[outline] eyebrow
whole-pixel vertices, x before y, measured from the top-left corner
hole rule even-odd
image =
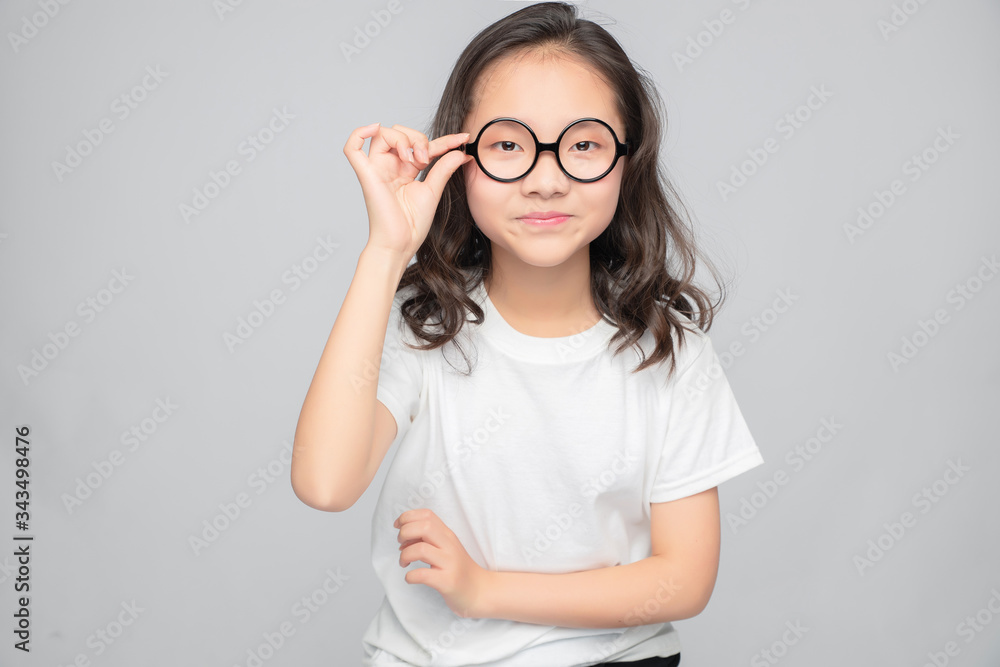
[[[487,124],[501,118],[512,118],[520,121],[529,126],[532,130],[536,129],[537,125],[517,115],[511,114],[503,114],[490,117],[478,127],[480,129]],[[558,130],[561,131],[576,121],[587,118],[596,118],[605,122],[613,126],[612,121],[600,115],[593,115],[584,114],[575,117],[565,122]]]
[[[541,143],[540,134],[532,123],[516,115],[497,115],[489,118],[484,122],[472,131],[470,141],[475,139],[477,134],[488,124],[500,118],[512,118],[520,121],[526,124],[536,135]],[[621,134],[614,126],[613,121],[599,115],[581,115],[570,120],[557,131],[553,141],[555,141],[555,137],[575,121],[586,118],[596,118],[603,121],[613,128],[616,135],[622,135],[627,134],[627,128],[623,128]],[[618,141],[623,141],[620,136]],[[545,144],[550,142],[541,142]]]

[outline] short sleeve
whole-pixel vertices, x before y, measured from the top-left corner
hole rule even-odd
[[[650,496],[650,503],[672,501],[707,490],[763,463],[763,458],[745,421],[708,335],[696,327],[685,342],[691,354],[679,355],[694,359],[685,366],[678,365],[677,376],[668,384],[666,397],[667,429]]]
[[[402,294],[398,292],[391,309],[384,342],[376,398],[385,405],[395,419],[397,431],[393,444],[401,440],[409,430],[412,418],[416,416],[420,403],[420,394],[423,382],[421,358],[423,352],[409,348],[402,343],[420,344],[401,316],[400,306],[403,300]]]

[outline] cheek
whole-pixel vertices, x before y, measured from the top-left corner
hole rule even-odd
[[[467,185],[478,170],[478,166],[474,159],[461,166],[462,174],[465,181]]]
[[[599,208],[608,213],[613,213],[617,207],[620,191],[620,179],[615,179],[601,184],[604,186],[599,193],[595,193],[595,198],[594,200],[595,208]]]
[[[465,186],[467,195],[471,206],[476,201],[481,201],[487,192],[482,174],[474,161],[467,164],[462,167]]]
[[[475,162],[463,166],[463,175],[468,206],[473,219],[481,229],[484,224],[488,225],[488,214],[492,207],[490,201],[488,184],[484,182],[483,175],[479,172]]]
[[[510,196],[511,190],[502,183],[492,180],[479,170],[475,163],[463,166],[464,171],[463,175],[470,208],[474,211],[478,208],[484,210],[498,207]]]

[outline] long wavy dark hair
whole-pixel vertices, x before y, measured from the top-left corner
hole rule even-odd
[[[501,60],[541,49],[549,54],[570,56],[589,64],[615,91],[617,108],[634,147],[626,162],[616,213],[606,230],[590,243],[591,289],[594,302],[604,319],[618,328],[610,343],[619,342],[615,355],[636,344],[648,328],[656,344],[648,359],[640,345],[636,347],[642,361],[632,372],[669,360],[668,378],[676,368],[672,330],[678,333],[678,345],[684,345],[683,317],[707,332],[725,297],[714,268],[704,262],[719,287],[719,298],[714,304],[706,293],[693,284],[697,257],[693,234],[670,201],[684,209],[659,160],[659,147],[667,124],[663,104],[649,75],[632,63],[615,38],[595,22],[577,17],[576,6],[560,2],[543,2],[523,8],[490,25],[473,38],[458,59],[444,89],[428,135],[430,139],[459,132],[474,103],[479,76]],[[484,321],[484,313],[470,294],[492,270],[491,242],[473,222],[460,167],[446,185],[427,236],[403,274],[396,292],[413,285],[415,292],[401,304],[401,315],[414,334],[428,344],[411,349],[433,350],[455,339],[471,312],[477,325]],[[417,177],[423,180],[432,163]]]

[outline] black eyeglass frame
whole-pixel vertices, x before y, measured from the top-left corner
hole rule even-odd
[[[518,119],[509,117],[501,117],[489,121],[479,132],[475,140],[462,146],[462,152],[474,157],[479,167],[488,177],[500,182],[513,182],[523,179],[533,170],[541,153],[545,151],[552,151],[556,158],[558,166],[566,176],[575,181],[586,183],[598,181],[608,175],[615,167],[620,157],[631,155],[633,146],[631,141],[620,142],[615,132],[607,122],[596,118],[581,118],[572,122],[564,128],[555,142],[547,143],[539,142],[533,130],[524,122]],[[483,165],[478,154],[478,146],[480,139],[487,128],[491,125],[503,121],[511,121],[522,125],[529,133],[535,144],[535,155],[532,163],[524,173],[514,178],[501,178],[491,174]],[[558,147],[567,131],[576,124],[584,121],[592,121],[600,123],[608,129],[615,142],[615,156],[609,168],[599,176],[587,179],[578,178],[569,173],[562,163],[559,154]]]

